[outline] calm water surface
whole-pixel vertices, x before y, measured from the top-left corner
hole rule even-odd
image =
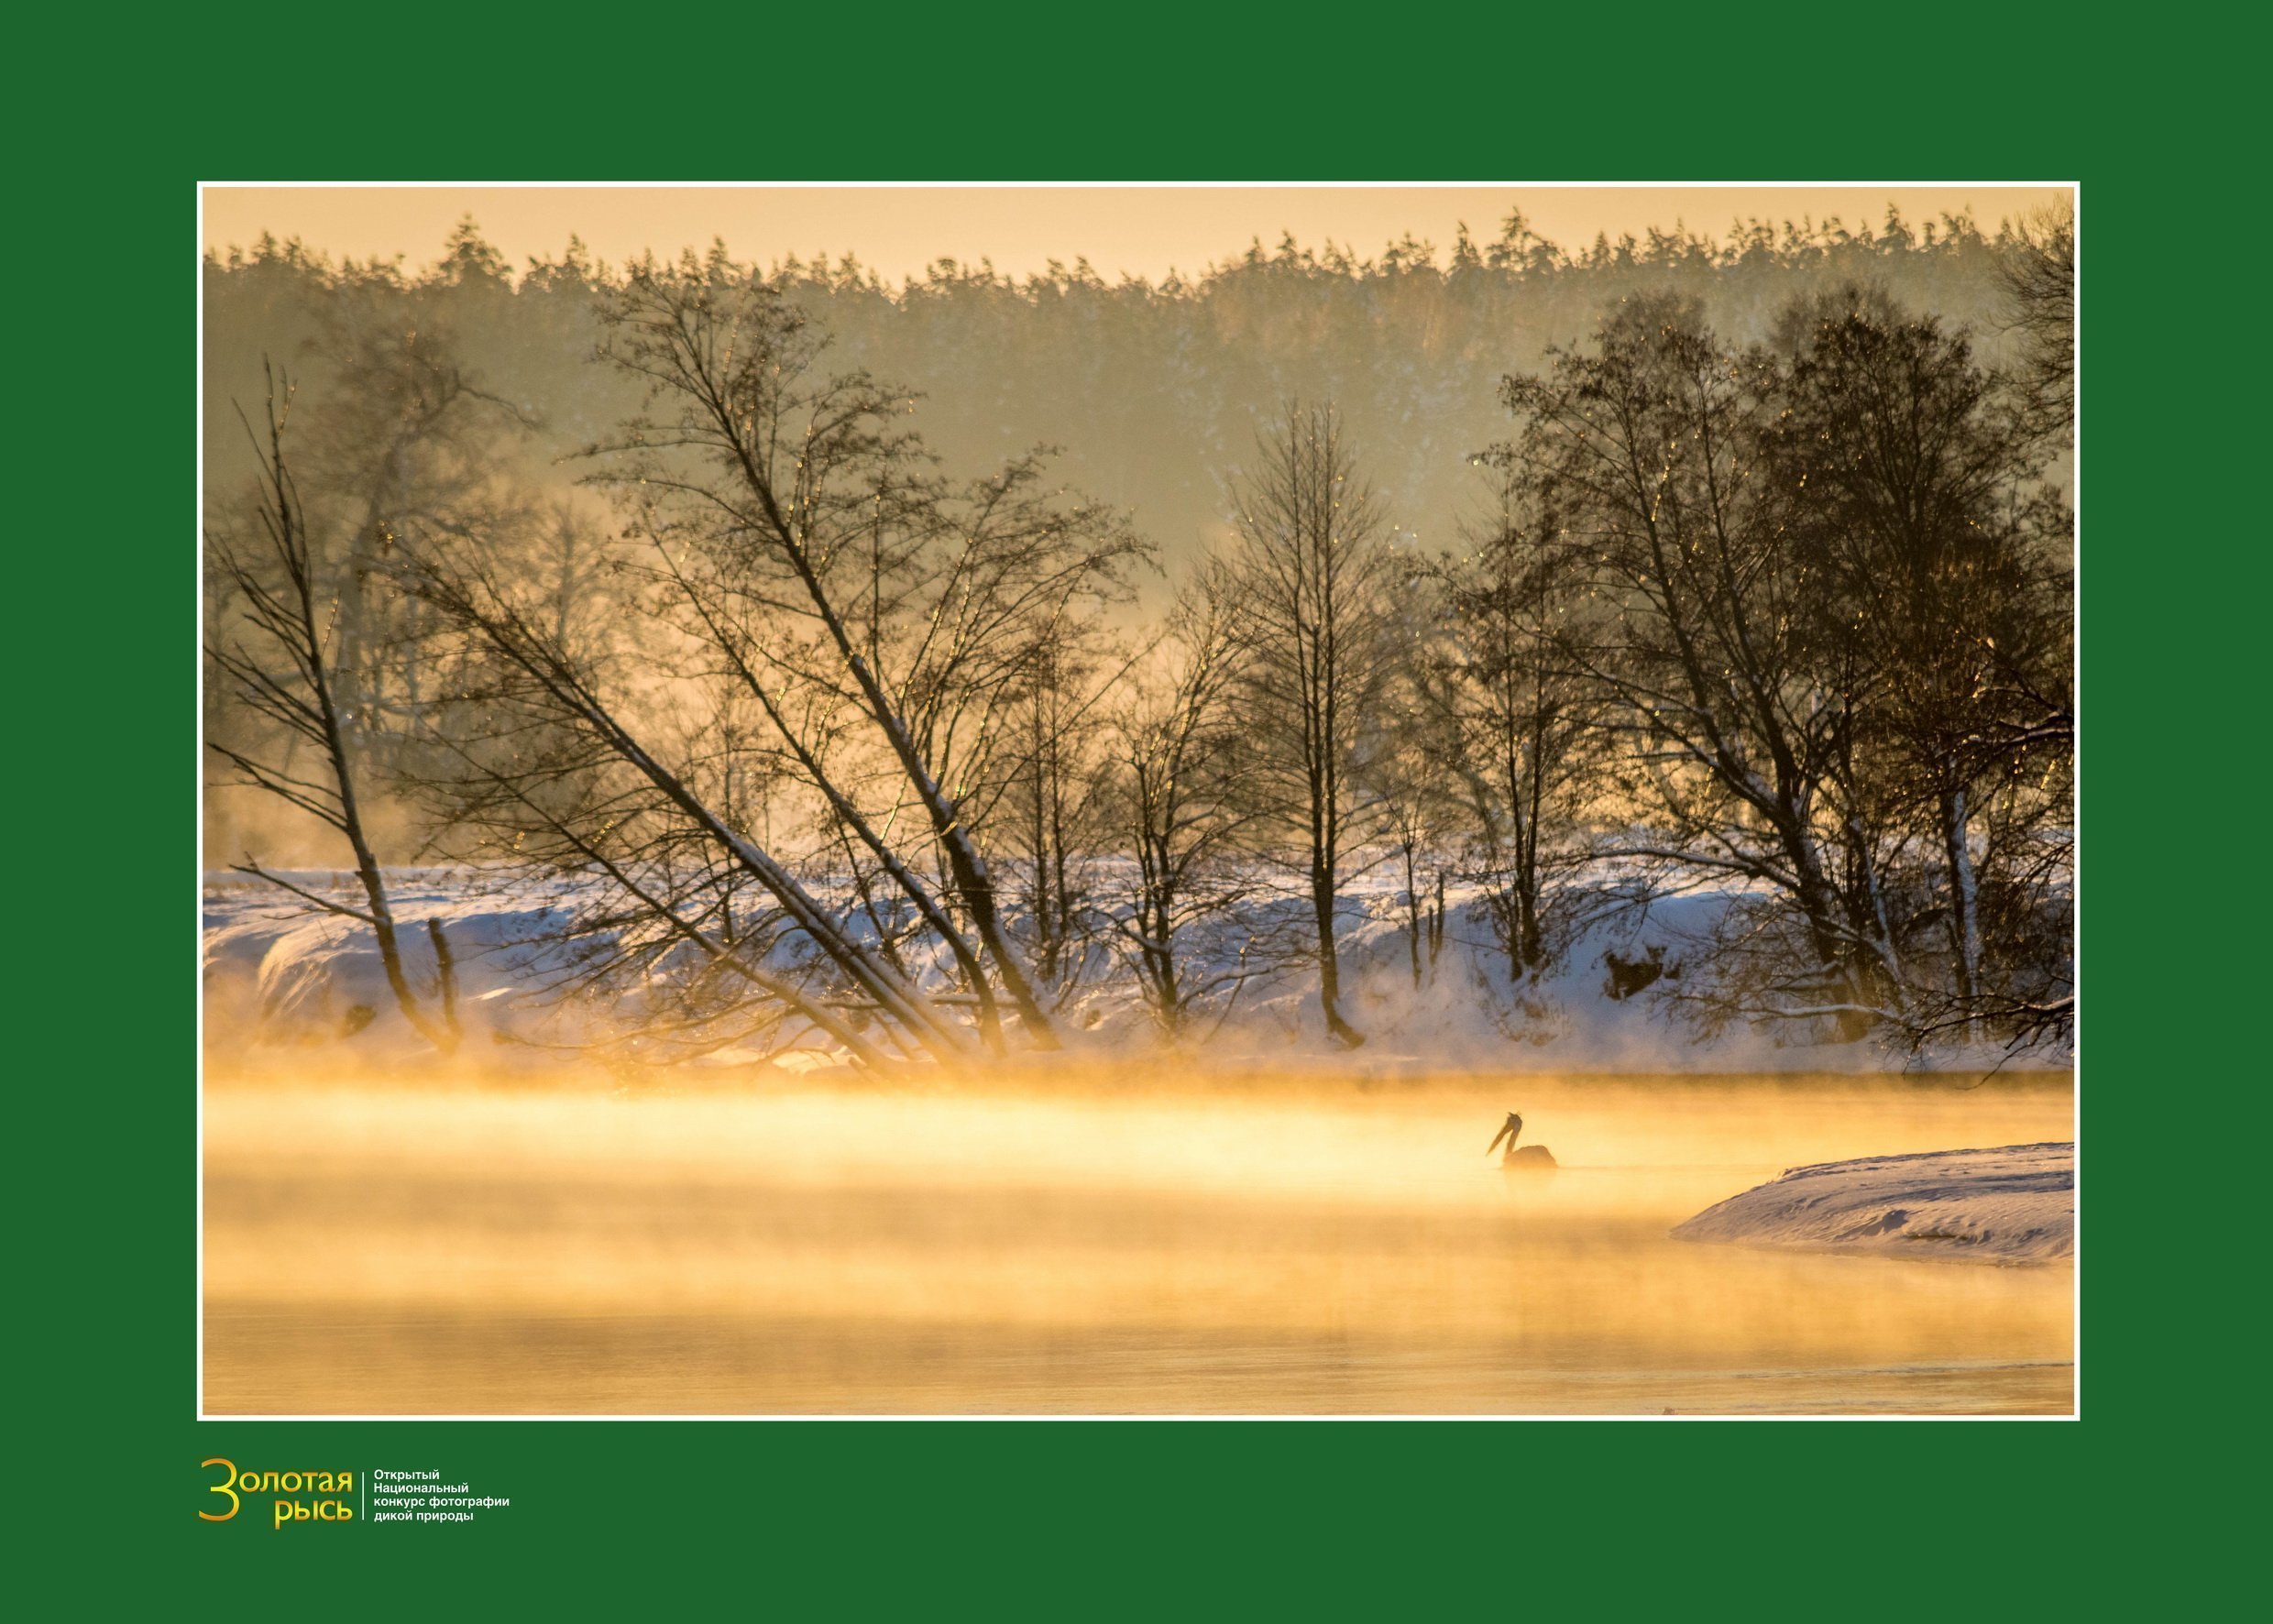
[[[210,1413],[1262,1413],[2066,1412],[2073,1407],[2073,1270],[1792,1254],[1672,1242],[1665,1230],[1707,1205],[1805,1161],[2070,1137],[2072,1098],[2064,1080],[2002,1079],[1970,1092],[1913,1081],[1403,1082],[1361,1091],[1345,1081],[1014,1095],[803,1090],[652,1096],[214,1084],[206,1099],[204,1396]],[[1510,1106],[1565,1165],[1543,1180],[1503,1175],[1483,1147]]]

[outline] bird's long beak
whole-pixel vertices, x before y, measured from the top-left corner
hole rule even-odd
[[[1487,1153],[1488,1157],[1498,1148],[1503,1139],[1509,1136],[1510,1130],[1510,1125],[1503,1124],[1502,1127],[1495,1136],[1488,1148]]]

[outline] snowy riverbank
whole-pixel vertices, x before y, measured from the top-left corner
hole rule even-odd
[[[1720,1202],[1674,1228],[1672,1234],[1685,1240],[1865,1252],[1905,1257],[1941,1257],[2004,1263],[2070,1261],[2075,1250],[2075,1146],[2071,1141],[1847,1160],[1791,1169],[1778,1179]]]
[[[1877,1071],[2065,1067],[2071,1058],[2064,1042],[2013,1056],[1999,1044],[1939,1044],[1917,1056],[1891,1042],[1828,1043],[1811,1023],[1784,1021],[1707,1030],[1695,1018],[1705,941],[1723,924],[1738,893],[1702,893],[1606,911],[1565,943],[1554,969],[1519,989],[1511,984],[1480,896],[1452,887],[1443,939],[1416,984],[1402,896],[1381,867],[1349,886],[1339,943],[1347,1006],[1371,1040],[1353,1057],[1327,1043],[1318,1019],[1314,971],[1304,961],[1256,976],[1196,1025],[1219,1063],[1345,1066],[1369,1072],[1463,1069],[1513,1072],[1654,1072]],[[488,1064],[545,1064],[642,1015],[636,995],[609,1006],[566,996],[615,946],[608,927],[595,927],[596,893],[575,878],[543,883],[434,867],[390,872],[397,914],[406,921],[405,969],[420,987],[436,980],[424,921],[443,923],[455,953],[461,1017]],[[366,1057],[409,1061],[426,1050],[397,1013],[369,928],[238,875],[214,873],[204,887],[203,964],[208,1029],[224,1045],[338,1043]],[[1154,1030],[1127,975],[1100,945],[1060,1004],[1076,1050],[1121,1058],[1149,1047]],[[1225,930],[1192,933],[1184,961],[1196,984],[1236,977],[1241,943],[1306,929],[1299,903],[1267,895],[1242,904]],[[760,1044],[730,1044],[704,1057],[709,1065],[768,1064],[797,1072],[842,1059],[814,1033],[785,1053]],[[357,903],[348,875],[315,870],[285,876],[313,892]],[[926,990],[951,991],[952,965],[935,953],[917,956],[910,971]],[[785,947],[768,966],[794,978],[801,960]]]

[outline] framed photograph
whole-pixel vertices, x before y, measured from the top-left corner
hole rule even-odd
[[[2074,1410],[2074,187],[2023,186],[207,187],[203,193],[205,579],[202,1405],[206,1416],[2054,1415]]]

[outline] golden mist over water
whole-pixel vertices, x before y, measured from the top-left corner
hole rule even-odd
[[[216,1081],[206,1095],[205,1406],[211,1413],[1262,1413],[2064,1412],[2072,1406],[2073,1271],[1839,1256],[1675,1243],[1666,1229],[1710,1203],[1806,1161],[2071,1137],[2068,1079],[2004,1076],[1974,1089],[1894,1079],[1616,1080],[1183,1076],[1124,1073],[920,1092],[806,1084],[625,1092]],[[1565,1164],[1550,1178],[1509,1177],[1483,1149],[1508,1108]]]

